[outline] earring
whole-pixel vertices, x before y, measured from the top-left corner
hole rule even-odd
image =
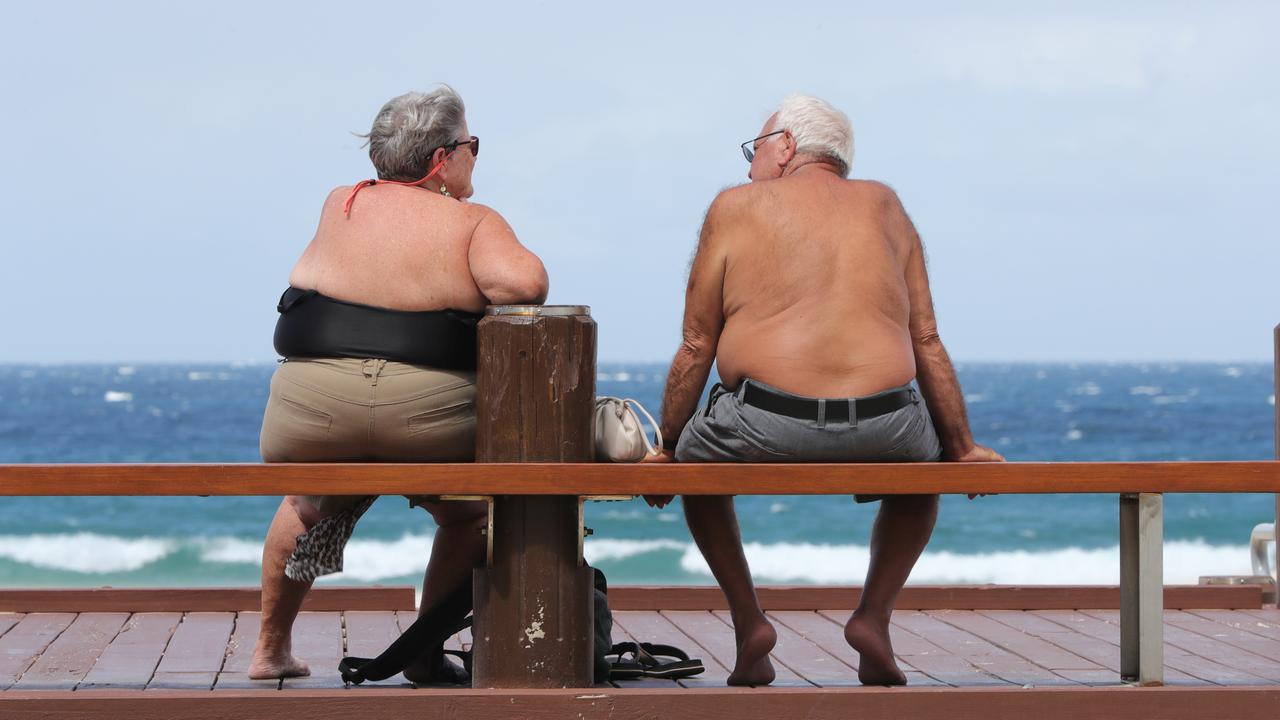
[[[442,196],[449,197],[450,195],[448,191],[446,186],[442,183],[440,190],[440,192]]]

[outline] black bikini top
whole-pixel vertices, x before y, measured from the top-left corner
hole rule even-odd
[[[315,291],[290,287],[283,293],[277,308],[280,315],[274,335],[274,346],[277,353],[285,358],[320,358],[329,357],[376,358],[446,369],[474,370],[476,366],[476,327],[481,314],[452,310],[428,311],[401,311],[336,300]]]

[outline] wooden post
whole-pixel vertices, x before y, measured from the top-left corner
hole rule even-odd
[[[494,496],[489,557],[486,567],[474,574],[473,687],[520,688],[592,687],[593,683],[593,574],[581,559],[581,504],[576,496]],[[478,327],[477,462],[589,462],[593,460],[592,416],[594,407],[596,364],[596,326],[585,306],[502,306],[490,308]]]
[[[1148,686],[1163,684],[1163,496],[1157,492],[1120,495],[1120,594],[1121,674],[1122,680]]]

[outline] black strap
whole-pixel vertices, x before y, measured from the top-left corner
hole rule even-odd
[[[404,669],[429,653],[440,652],[444,642],[453,635],[472,624],[471,618],[467,616],[472,608],[472,588],[470,582],[464,582],[460,588],[422,615],[382,653],[375,658],[344,657],[338,665],[344,682],[358,684],[367,680],[376,681],[387,679]]]

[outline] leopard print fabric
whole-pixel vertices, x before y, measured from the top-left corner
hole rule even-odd
[[[314,526],[297,537],[297,547],[285,563],[285,576],[299,582],[311,582],[319,577],[343,571],[343,551],[354,530],[356,523],[378,497],[371,496],[354,505],[345,508],[323,518]]]

